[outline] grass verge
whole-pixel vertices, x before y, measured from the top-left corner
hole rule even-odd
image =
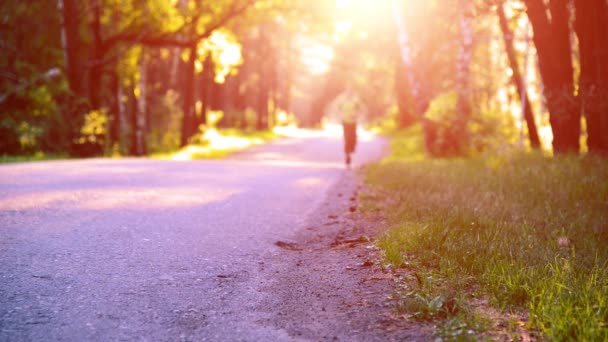
[[[69,159],[69,156],[65,155],[49,155],[41,152],[37,152],[36,154],[30,155],[15,156],[7,155],[0,155],[0,164],[5,163],[15,163],[30,162],[37,161],[54,160],[58,160]]]
[[[272,130],[258,131],[244,131],[236,129],[225,129],[219,130],[213,129],[209,129],[199,138],[197,142],[190,144],[176,151],[152,153],[149,157],[156,159],[190,160],[203,159],[217,159],[222,158],[232,153],[257,145],[283,137],[283,135]],[[51,160],[71,159],[71,157],[64,155],[48,155],[38,151],[36,154],[19,156],[0,155],[0,163],[12,163]],[[118,153],[107,157],[114,158],[121,158],[122,156]]]
[[[443,319],[439,335],[460,338],[489,328],[488,323],[473,310],[471,303],[478,298],[489,298],[492,306],[504,312],[525,313],[527,326],[549,340],[608,341],[608,165],[608,161],[601,158],[570,156],[549,159],[540,155],[516,154],[468,159],[431,160],[418,158],[422,144],[416,131],[393,136],[391,158],[367,170],[367,180],[375,190],[367,199],[368,207],[373,206],[387,214],[392,227],[376,242],[384,252],[386,264],[411,269],[412,277],[402,279],[398,310],[420,319]],[[512,330],[520,323],[515,318],[505,329]]]
[[[271,130],[261,131],[243,131],[235,129],[225,129],[219,130],[213,129],[209,129],[201,137],[198,142],[189,145],[182,148],[178,151],[169,153],[157,153],[152,155],[151,158],[182,160],[209,159],[217,159],[222,158],[232,153],[245,149],[249,147],[280,138],[280,135]]]

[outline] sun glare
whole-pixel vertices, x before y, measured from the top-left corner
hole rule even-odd
[[[300,59],[312,75],[321,75],[326,73],[329,71],[331,62],[334,57],[334,50],[331,46],[318,41],[307,38],[300,37],[297,42],[300,47]]]
[[[215,81],[218,83],[223,83],[226,77],[234,67],[240,65],[242,62],[241,46],[234,38],[225,32],[221,31],[216,31],[200,45],[197,52],[199,56],[211,55],[215,64]],[[203,64],[200,58],[195,63],[196,72],[201,72],[203,69]]]
[[[390,13],[390,9],[394,7],[396,0],[379,0],[375,1],[363,0],[336,0],[336,3],[334,16],[339,20],[343,20],[345,19],[353,21],[365,22],[384,21]]]

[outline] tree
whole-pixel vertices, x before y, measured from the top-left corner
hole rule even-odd
[[[587,121],[588,141],[589,150],[593,152],[608,155],[608,25],[608,4],[603,0],[575,0],[576,16],[575,27],[579,42],[581,74],[580,75],[579,92],[584,113]]]
[[[187,49],[189,55],[183,69],[184,75],[182,90],[183,99],[182,106],[183,118],[181,140],[181,146],[187,145],[191,136],[196,133],[195,120],[195,109],[194,107],[196,90],[195,87],[195,62],[198,58],[197,53],[197,42]]]
[[[551,125],[553,132],[553,149],[556,153],[579,152],[579,142],[581,127],[580,103],[574,93],[574,75],[572,55],[572,49],[570,43],[570,13],[568,9],[569,0],[551,0],[548,5],[542,0],[525,0],[527,7],[527,13],[534,31],[534,41],[538,56],[539,69],[543,84],[543,93],[549,112]]]
[[[78,2],[71,0],[58,0],[57,4],[61,26],[61,38],[64,62],[64,68],[69,87],[72,93],[76,95],[83,95],[83,90],[82,77],[84,67],[82,64],[82,59],[79,55],[82,50],[81,46],[82,42],[79,36],[80,23],[79,16]]]
[[[510,28],[504,9],[504,1],[499,1],[496,5],[496,12],[499,19],[499,23],[504,40],[505,48],[512,72],[512,77],[523,105],[524,116],[526,123],[531,146],[534,150],[540,148],[540,142],[532,109],[530,101],[524,81],[524,79],[521,74],[514,46],[513,45],[514,34]]]
[[[473,4],[472,0],[459,0],[460,10],[459,22],[460,32],[460,43],[457,62],[457,79],[456,86],[458,98],[457,99],[457,117],[454,123],[454,137],[456,146],[453,147],[456,153],[461,154],[466,149],[468,137],[467,126],[472,114],[471,101],[471,93],[470,68],[473,52],[474,37],[473,26]]]
[[[417,122],[419,118],[414,112],[411,96],[407,90],[408,88],[408,80],[406,76],[406,69],[400,57],[395,58],[394,83],[395,97],[396,95],[398,112],[397,119],[397,126],[402,129],[410,126]]]
[[[0,61],[0,142],[0,154],[30,154],[41,150],[49,152],[65,151],[68,147],[70,133],[66,127],[67,119],[61,115],[76,105],[63,78],[64,72],[61,68],[62,52],[60,30],[61,24],[56,1],[33,0],[28,2],[16,1],[0,1],[0,49],[2,57]]]

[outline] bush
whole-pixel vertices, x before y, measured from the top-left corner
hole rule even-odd
[[[496,149],[498,145],[514,143],[517,135],[512,117],[506,113],[494,109],[474,112],[467,122],[465,132],[458,132],[459,122],[462,118],[457,111],[457,94],[453,92],[447,92],[435,98],[430,104],[424,118],[423,125],[426,149],[432,157],[443,157],[473,155]]]

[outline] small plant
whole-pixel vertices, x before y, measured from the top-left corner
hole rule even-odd
[[[436,334],[441,341],[477,341],[479,340],[476,334],[476,330],[472,329],[469,323],[467,323],[463,317],[458,316],[447,320],[439,326]]]

